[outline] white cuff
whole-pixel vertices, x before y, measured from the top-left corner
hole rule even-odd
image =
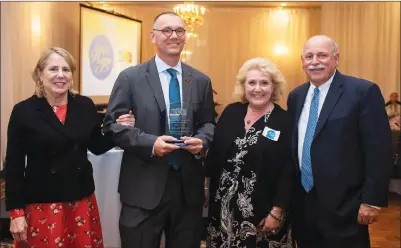
[[[367,204],[365,204],[371,207],[375,208],[379,210],[381,210],[381,208],[379,207]]]

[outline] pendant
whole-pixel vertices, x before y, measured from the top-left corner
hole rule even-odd
[[[246,123],[249,125],[251,122],[251,120],[247,120]]]

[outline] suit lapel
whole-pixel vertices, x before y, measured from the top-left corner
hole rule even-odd
[[[310,83],[308,82],[301,86],[301,87],[297,95],[296,104],[295,103],[296,108],[295,111],[296,115],[295,121],[295,125],[296,129],[297,127],[302,110],[304,105],[308,90],[309,90]]]
[[[73,137],[65,126],[68,123],[72,122],[72,115],[74,115],[70,112],[74,112],[70,109],[70,105],[69,103],[67,109],[67,113],[65,121],[65,124],[62,124],[55,114],[45,98],[37,98],[37,100],[36,105],[37,105],[36,109],[42,119],[48,123],[56,130],[71,138],[75,138]],[[70,104],[70,95],[69,97],[69,102]]]
[[[154,58],[148,62],[148,70],[146,74],[146,78],[152,90],[153,94],[156,99],[158,104],[161,111],[164,111],[166,107],[165,102],[164,96],[160,81],[159,75]],[[182,62],[182,102],[191,103],[191,83],[193,84],[194,79],[191,74],[192,74],[192,69],[188,66]]]
[[[191,77],[192,70],[190,67],[183,63],[182,64],[182,102],[184,102],[190,104],[191,102],[191,86],[194,82],[193,83],[194,80],[192,76]]]
[[[298,161],[297,157],[298,149],[297,151],[298,143],[298,126],[300,115],[301,115],[305,100],[309,89],[310,84],[309,82],[304,84],[303,84],[297,93],[295,101],[295,120],[293,124],[293,138],[292,136],[293,143],[293,147],[297,149],[293,150],[294,156]]]
[[[331,84],[327,95],[321,111],[319,117],[318,121],[314,135],[314,139],[316,138],[319,133],[322,129],[332,111],[339,99],[343,92],[343,81],[340,72],[337,71],[335,76],[334,76],[332,84]]]
[[[66,117],[64,125],[64,130],[67,136],[71,138],[76,139],[76,134],[77,130],[76,128],[80,126],[80,122],[82,121],[82,118],[80,118],[79,113],[81,107],[78,102],[74,100],[74,96],[70,94],[68,94],[68,101]]]
[[[148,68],[146,74],[146,78],[152,90],[154,97],[155,97],[161,112],[165,111],[166,107],[163,92],[160,81],[159,74],[156,67],[155,58],[152,58],[148,63]]]

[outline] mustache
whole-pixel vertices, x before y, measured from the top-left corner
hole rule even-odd
[[[320,69],[324,69],[325,68],[324,65],[319,65],[315,66],[311,65],[306,68],[310,70]]]

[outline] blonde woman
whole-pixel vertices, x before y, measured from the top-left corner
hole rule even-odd
[[[34,247],[38,248],[57,247],[103,247],[99,214],[94,193],[94,182],[92,174],[92,166],[87,157],[88,148],[93,154],[102,154],[115,146],[110,139],[102,135],[100,128],[101,124],[93,102],[89,98],[72,93],[73,81],[73,74],[76,68],[74,60],[70,53],[63,49],[58,47],[46,50],[40,57],[32,74],[33,79],[36,84],[35,95],[15,105],[12,111],[8,128],[8,138],[6,158],[6,207],[10,214],[11,219],[10,230],[16,242],[16,247]],[[127,114],[120,117],[117,122],[126,125],[133,125],[133,116]]]
[[[284,79],[277,67],[271,61],[261,58],[254,58],[244,63],[238,74],[234,95],[239,101],[228,105],[223,112],[216,127],[214,139],[205,163],[206,171],[206,176],[210,178],[210,189],[209,218],[207,244],[209,248],[244,247],[250,248],[263,247],[293,247],[288,215],[292,194],[292,186],[295,173],[291,157],[291,131],[289,115],[277,104],[283,91]]]

